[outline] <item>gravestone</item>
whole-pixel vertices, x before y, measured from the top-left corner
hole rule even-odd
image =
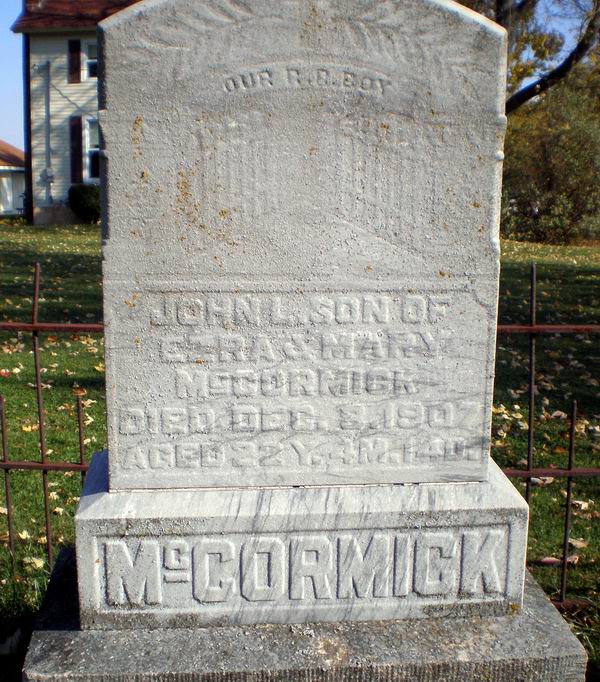
[[[499,269],[498,223],[505,94],[505,34],[501,28],[459,7],[433,2],[214,2],[143,2],[102,25],[105,66],[100,117],[106,145],[107,230],[104,263],[111,490],[466,481],[487,479]]]
[[[528,506],[489,457],[499,264],[498,222],[504,117],[506,43],[504,30],[469,10],[443,0],[144,0],[100,25],[105,318],[109,449],[93,458],[76,518],[79,611],[74,630],[60,619],[34,635],[24,670],[26,680],[238,680],[453,680],[581,679],[586,655],[537,586],[529,582],[522,611]],[[70,569],[61,564],[55,571],[53,594],[71,595]]]
[[[457,4],[426,0],[144,0],[100,25],[105,317],[109,448],[92,462],[76,518],[80,626],[77,637],[35,636],[26,668],[27,679],[90,679],[99,672],[108,679],[390,679],[449,680],[580,679],[585,656],[552,609],[531,584],[522,615],[527,515],[525,502],[489,457],[499,266],[498,227],[505,95],[506,39],[503,29]],[[552,655],[531,652],[540,621],[557,634]],[[404,618],[427,619],[403,627]],[[115,664],[101,660],[108,649]]]
[[[104,200],[104,273],[109,461],[98,456],[76,518],[82,625],[89,628],[326,621],[502,613],[518,607],[522,600],[527,506],[489,458],[489,444],[499,269],[498,218],[503,137],[506,45],[504,29],[456,5],[437,2],[153,0],[134,5],[100,25]]]

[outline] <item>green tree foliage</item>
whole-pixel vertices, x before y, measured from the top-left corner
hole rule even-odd
[[[463,4],[495,21],[505,28],[508,34],[507,113],[511,113],[533,98],[548,90],[568,76],[576,65],[585,60],[598,44],[600,32],[600,0],[461,0]]]
[[[463,4],[497,22],[508,31],[507,89],[506,111],[509,116],[505,153],[502,217],[502,231],[505,236],[516,239],[554,243],[570,243],[583,239],[600,239],[600,0],[462,0]]]
[[[600,238],[600,62],[593,58],[575,68],[570,77],[519,109],[509,118],[504,173],[502,228],[504,235],[511,238],[552,243],[571,243],[579,239]]]

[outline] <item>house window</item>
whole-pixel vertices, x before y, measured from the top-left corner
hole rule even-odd
[[[84,169],[86,182],[98,182],[100,174],[99,162],[100,160],[100,142],[98,120],[89,117],[86,121],[86,126],[84,152]]]
[[[85,44],[84,50],[85,70],[85,79],[93,79],[97,78],[98,74],[97,43],[93,42]]]

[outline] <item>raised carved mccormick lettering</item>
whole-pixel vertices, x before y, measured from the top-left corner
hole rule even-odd
[[[97,539],[97,551],[101,561],[102,609],[137,608],[145,611],[176,606],[183,612],[201,609],[218,613],[224,608],[242,610],[264,603],[277,610],[329,607],[333,605],[378,603],[402,611],[411,601],[466,602],[473,599],[499,601],[506,597],[508,526],[476,527],[466,530],[457,529],[350,531],[264,535],[180,536],[159,538]]]

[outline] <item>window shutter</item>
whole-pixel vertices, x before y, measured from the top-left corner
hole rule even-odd
[[[83,182],[83,129],[81,116],[72,116],[69,121],[70,125],[70,144],[71,166],[71,183],[76,184]]]
[[[68,83],[81,83],[81,40],[68,40]]]

